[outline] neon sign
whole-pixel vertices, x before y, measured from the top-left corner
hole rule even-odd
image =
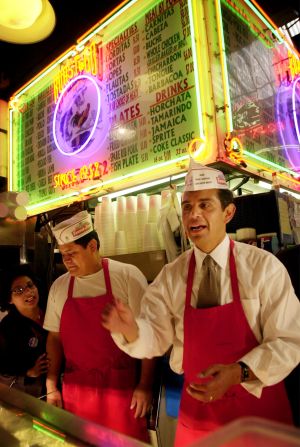
[[[97,51],[95,42],[90,44],[92,45],[87,46],[80,54],[76,54],[73,58],[68,59],[58,74],[54,79],[53,87],[54,93],[54,101],[56,102],[60,93],[70,80],[71,79],[83,72],[96,76],[98,72],[97,59]]]
[[[93,180],[100,179],[109,173],[108,163],[105,159],[105,161],[101,162],[96,161],[88,165],[84,165],[79,168],[70,168],[67,172],[55,174],[53,177],[54,184],[54,188],[61,187],[59,188],[65,189],[72,186],[78,185],[83,183],[87,180]]]
[[[59,98],[54,112],[53,123],[53,136],[56,147],[64,156],[72,156],[81,152],[89,146],[95,140],[95,133],[99,120],[101,108],[101,95],[100,86],[95,78],[87,75],[80,75],[73,79],[63,90]]]
[[[297,58],[289,51],[288,53],[289,63],[289,67],[291,75],[292,80],[294,80],[296,76],[300,74],[300,60]]]
[[[284,152],[292,168],[299,172],[300,168],[300,133],[299,129],[300,113],[300,77],[298,77],[290,84],[283,84],[278,88],[276,102],[276,116],[280,135]]]

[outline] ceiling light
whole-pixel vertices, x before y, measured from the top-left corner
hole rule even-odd
[[[55,24],[55,14],[53,9],[48,0],[0,0],[0,40],[2,40],[13,43],[26,44],[40,41],[46,38],[53,31]]]

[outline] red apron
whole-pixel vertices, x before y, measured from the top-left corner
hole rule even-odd
[[[130,410],[132,396],[137,383],[138,365],[137,361],[121,351],[116,345],[111,337],[110,332],[103,328],[101,324],[101,314],[105,305],[114,301],[109,274],[107,259],[102,259],[106,290],[106,294],[101,296],[73,298],[74,277],[70,278],[68,293],[68,297],[64,306],[61,318],[60,332],[66,363],[63,381],[63,400],[65,409],[79,416],[90,420],[114,430],[147,442],[148,436],[146,418],[134,418],[134,410]]]
[[[229,389],[221,399],[207,403],[203,403],[193,398],[186,392],[186,388],[190,382],[198,382],[197,374],[213,364],[229,364],[235,362],[258,345],[257,341],[248,323],[242,306],[239,292],[237,275],[233,249],[234,243],[230,240],[230,272],[233,301],[227,304],[208,308],[194,308],[190,305],[195,267],[195,257],[194,252],[190,259],[186,293],[186,300],[184,318],[184,347],[183,366],[185,378],[182,395],[176,437],[175,446],[182,447],[198,439],[202,438],[224,424],[244,416],[257,416],[285,423],[292,424],[292,416],[290,407],[283,382],[263,388],[261,397],[257,398],[248,392],[240,385],[236,385]]]

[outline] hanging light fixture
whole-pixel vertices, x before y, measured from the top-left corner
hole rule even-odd
[[[0,0],[0,39],[8,42],[20,44],[28,44],[40,41],[48,37],[53,30],[56,22],[54,10],[48,0]]]

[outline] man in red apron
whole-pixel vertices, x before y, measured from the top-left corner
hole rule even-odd
[[[134,311],[138,312],[140,299],[147,285],[146,279],[136,267],[103,258],[99,256],[99,240],[97,234],[93,229],[91,217],[87,212],[83,211],[57,225],[53,229],[65,265],[68,271],[54,282],[50,290],[44,326],[48,328],[47,352],[50,359],[50,366],[47,378],[47,401],[77,415],[125,434],[147,442],[148,436],[145,415],[150,404],[153,366],[153,360],[144,360],[141,365],[134,359],[119,349],[113,341],[109,332],[100,325],[100,316],[105,306],[112,305],[116,297],[130,304]],[[65,361],[62,389],[62,396],[58,389],[59,375],[63,357]]]
[[[184,382],[176,435],[175,446],[181,447],[205,436],[224,424],[243,416],[256,416],[292,424],[291,411],[282,381],[300,361],[300,306],[285,268],[273,255],[250,245],[231,241],[226,233],[226,224],[234,217],[235,209],[232,193],[228,188],[222,172],[191,161],[186,179],[182,203],[182,218],[187,235],[194,244],[194,248],[184,253],[173,262],[165,266],[154,282],[149,286],[143,300],[140,318],[134,319],[130,310],[120,303],[104,312],[103,325],[114,333],[120,332],[122,336],[114,335],[114,341],[134,357],[161,355],[173,344],[170,363],[173,370],[179,373],[184,372]],[[205,299],[205,290],[200,290],[204,274],[203,262],[209,253],[216,265],[220,280],[219,296],[210,297],[211,303],[203,307]],[[121,345],[120,341],[124,336],[128,343]]]

